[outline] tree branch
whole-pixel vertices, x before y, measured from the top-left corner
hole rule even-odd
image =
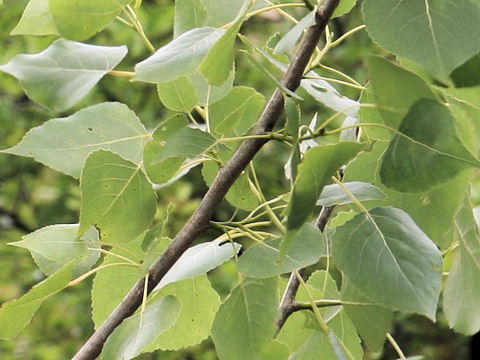
[[[220,170],[215,180],[205,195],[199,206],[185,225],[175,237],[170,245],[164,253],[151,267],[148,285],[149,294],[197,236],[207,228],[214,211],[222,200],[230,187],[259,150],[269,139],[258,138],[245,141],[239,148],[228,163]],[[72,360],[91,360],[96,358],[100,353],[107,338],[123,320],[133,314],[141,304],[145,285],[143,279],[136,283],[124,299],[110,315],[107,319],[84,344]],[[326,0],[324,5],[317,10],[317,23],[308,29],[304,36],[282,81],[283,85],[293,92],[299,87],[305,69],[324,29],[340,0]],[[277,89],[268,102],[253,132],[254,135],[265,134],[271,130],[283,111],[284,99],[281,91]]]

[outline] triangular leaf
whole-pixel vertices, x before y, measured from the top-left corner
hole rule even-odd
[[[455,120],[447,108],[434,100],[422,99],[414,104],[400,126],[399,131],[392,140],[383,158],[380,174],[383,183],[389,187],[402,192],[422,192],[453,177],[463,170],[480,166],[480,162],[462,145],[456,133]]]
[[[391,309],[422,314],[434,320],[442,278],[442,257],[437,247],[422,231],[407,214],[401,210],[390,207],[384,207],[361,213],[345,224],[337,229],[332,238],[334,261],[358,290],[365,294],[375,303],[383,305]]]
[[[90,226],[95,225],[100,231],[101,240],[108,243],[116,244],[134,239],[151,224],[156,211],[156,195],[141,169],[141,164],[136,165],[108,151],[98,150],[90,155],[87,159],[82,174],[80,185],[82,193],[82,199],[79,234],[83,234]]]
[[[84,44],[60,39],[57,40],[45,50],[37,54],[25,54],[17,55],[6,64],[0,66],[0,70],[12,75],[17,78],[27,94],[31,99],[55,111],[63,111],[74,105],[82,99],[108,71],[112,70],[123,58],[128,50],[125,46],[110,47]]]
[[[77,238],[78,228],[78,224],[59,224],[44,227],[34,232],[24,236],[21,241],[14,242],[8,244],[11,245],[21,247],[29,250],[42,271],[47,275],[51,275],[72,261],[76,261],[74,273],[75,277],[89,270],[97,261],[100,256],[100,247],[98,243],[98,233],[94,228],[90,228],[82,237]],[[37,257],[41,257],[40,261],[37,261]]]
[[[10,154],[33,157],[38,161],[54,169],[77,178],[79,177],[87,156],[92,152],[100,149],[112,151],[137,164],[141,162],[143,149],[145,144],[150,136],[136,115],[126,105],[119,103],[103,103],[86,108],[68,117],[49,120],[42,125],[31,129],[18,144],[11,148],[1,151]]]
[[[49,0],[30,0],[25,9],[19,22],[11,32],[10,35],[59,35],[51,13],[49,5]]]
[[[324,187],[322,192],[316,203],[318,205],[325,206],[342,205],[354,203],[354,201],[339,184],[331,184]],[[346,182],[342,185],[351,192],[357,200],[361,201],[385,199],[387,197],[385,193],[377,187],[371,184],[363,182]]]

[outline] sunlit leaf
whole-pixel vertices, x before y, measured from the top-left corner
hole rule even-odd
[[[175,325],[160,335],[146,350],[151,351],[158,349],[169,350],[176,350],[197,344],[208,337],[217,311],[221,303],[219,296],[211,286],[205,274],[204,275],[171,284],[159,291],[157,296],[173,295],[181,303],[181,311]]]
[[[160,281],[154,290],[158,290],[169,284],[175,282],[196,277],[209,271],[219,266],[234,256],[240,249],[241,245],[234,243],[222,243],[217,240],[196,245],[186,250]]]
[[[80,226],[79,233],[83,234],[90,226],[95,225],[100,231],[101,240],[110,243],[120,243],[134,239],[151,224],[156,210],[156,195],[141,169],[141,164],[137,165],[130,162],[113,153],[99,149],[87,158],[82,174],[80,185],[82,193],[82,202],[80,216]]]
[[[322,192],[316,203],[318,205],[324,206],[343,205],[353,203],[355,202],[344,189],[339,184],[331,184],[324,187]],[[363,182],[347,182],[343,184],[352,194],[358,201],[375,200],[384,199],[387,197],[384,192],[377,187],[371,184]]]
[[[52,168],[77,178],[79,177],[86,158],[92,152],[100,149],[112,151],[137,164],[142,160],[142,152],[149,135],[137,116],[126,105],[119,103],[103,103],[86,108],[68,117],[49,120],[42,125],[32,129],[25,135],[21,142],[11,148],[2,151],[3,152],[16,155],[33,157],[38,161]]]
[[[121,13],[125,6],[132,2],[132,0],[104,0],[100,1],[92,0],[73,1],[55,0],[49,0],[50,8],[57,28],[61,36],[73,40],[84,40],[94,35],[105,27]]]
[[[78,224],[58,224],[44,227],[34,232],[24,236],[21,241],[14,242],[8,244],[28,249],[39,266],[42,271],[47,275],[51,275],[74,260],[75,262],[74,276],[77,276],[89,270],[97,261],[100,256],[98,241],[98,232],[93,228],[89,229],[82,237],[77,238],[78,228]]]
[[[49,6],[49,0],[30,0],[25,9],[19,22],[11,32],[11,35],[58,35],[58,34]]]
[[[202,27],[193,29],[181,35],[168,44],[156,51],[156,53],[139,63],[135,67],[135,75],[132,80],[152,83],[169,82],[184,76],[195,73],[215,42],[223,36],[225,30],[208,27]]]
[[[126,319],[115,329],[106,342],[102,354],[102,359],[109,360],[123,359],[126,360],[131,359],[141,353],[164,332],[175,324],[181,309],[181,303],[173,296],[167,296],[159,299],[146,307],[144,313],[138,313]]]
[[[27,94],[31,99],[56,111],[66,110],[81,100],[107,72],[113,69],[123,59],[128,49],[124,46],[111,47],[85,44],[60,39],[57,40],[45,50],[37,54],[25,54],[17,55],[6,64],[0,66],[0,70],[16,77]]]

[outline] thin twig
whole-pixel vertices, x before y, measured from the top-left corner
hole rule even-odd
[[[163,277],[196,238],[201,233],[206,229],[213,214],[231,186],[268,139],[258,138],[244,141],[228,163],[221,168],[216,178],[202,200],[199,206],[185,225],[175,237],[170,245],[163,254],[151,267],[147,291],[151,292]],[[93,360],[99,355],[107,338],[124,319],[132,315],[141,304],[145,286],[144,278],[136,283],[123,300],[115,309],[106,320],[85,343],[72,360]],[[317,44],[333,12],[338,5],[340,0],[326,0],[323,6],[318,9],[317,16],[317,23],[307,30],[285,75],[282,82],[289,90],[294,91],[299,87],[304,71]],[[277,89],[268,102],[254,130],[252,135],[261,135],[271,131],[283,111],[284,105],[283,92]]]

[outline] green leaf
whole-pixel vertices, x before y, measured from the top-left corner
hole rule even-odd
[[[252,88],[246,87],[234,87],[230,93],[226,97],[212,104],[209,108],[209,121],[212,134],[218,137],[232,137],[244,135],[255,124],[263,109],[265,104],[265,97]]]
[[[429,237],[443,249],[447,249],[453,241],[453,221],[459,207],[463,202],[471,177],[471,172],[467,171],[445,182],[434,187],[430,190],[422,193],[403,193],[387,188],[381,183],[379,174],[381,158],[387,147],[388,143],[376,142],[370,151],[361,153],[358,157],[351,162],[344,172],[344,181],[358,180],[371,183],[380,188],[389,198],[378,201],[372,201],[365,205],[371,208],[379,206],[393,206],[401,209],[408,213]]]
[[[104,0],[100,1],[92,0],[73,1],[55,0],[49,0],[50,8],[52,14],[57,28],[62,37],[74,40],[84,40],[89,38],[110,24],[132,0]]]
[[[144,158],[144,162],[147,173],[150,179],[154,182],[163,186],[169,184],[177,179],[187,173],[190,168],[195,165],[186,166],[185,161],[185,157],[171,157],[158,162],[154,163],[155,158],[162,152],[164,146],[169,138],[178,131],[187,127],[188,125],[188,120],[184,114],[176,114],[161,123],[155,130],[153,134],[153,141],[149,142],[145,145]]]
[[[206,10],[202,0],[175,0],[174,37],[176,38],[185,32],[194,28],[198,28],[204,26],[207,16]]]
[[[404,117],[415,102],[422,98],[435,99],[435,95],[425,81],[413,73],[382,58],[375,56],[368,57],[368,67],[376,103],[378,106],[378,110],[387,125],[397,130]]]
[[[207,27],[193,29],[185,33],[176,38],[168,44],[158,50],[151,56],[139,63],[135,65],[135,76],[131,79],[134,81],[141,81],[151,83],[169,82],[184,76],[195,73],[216,41],[220,39],[225,32],[225,30]]]
[[[164,83],[158,83],[157,88],[158,94],[160,99],[165,106],[171,110],[188,113],[197,105],[198,101],[196,90],[191,81],[188,77],[182,77],[172,81]]]
[[[452,72],[451,77],[456,87],[460,88],[463,87],[471,87],[480,85],[480,74],[477,69],[479,68],[480,64],[480,54],[476,54]]]
[[[213,46],[199,68],[199,71],[203,74],[210,84],[218,86],[222,85],[227,79],[234,63],[235,51],[234,47],[236,38],[245,18],[246,12],[252,1],[250,0],[243,0],[242,7],[239,12],[235,22],[222,36]]]
[[[33,316],[45,300],[65,288],[71,279],[73,270],[73,263],[70,263],[56,273],[34,286],[29,292],[18,299],[4,303],[0,309],[0,339],[11,339],[15,337],[21,332],[23,328],[29,324]]]
[[[68,117],[49,120],[42,125],[31,129],[18,144],[1,152],[17,155],[33,157],[38,161],[56,170],[72,176],[78,178],[87,157],[91,152],[101,149],[112,151],[137,164],[141,162],[143,149],[149,135],[137,116],[126,105],[119,103],[103,103],[86,108]]]
[[[278,263],[279,250],[281,239],[269,240],[256,244],[248,249],[238,260],[238,270],[248,277],[259,278],[267,278],[276,275],[290,272],[296,269],[300,269],[309,265],[316,263],[324,252],[326,239],[322,233],[313,225],[308,223],[303,225],[296,235],[283,263]]]
[[[342,0],[337,7],[334,12],[332,16],[332,19],[346,14],[350,12],[350,10],[354,7],[357,2],[357,0]]]
[[[393,315],[393,311],[378,305],[374,305],[371,299],[356,288],[345,275],[342,279],[341,299],[345,302],[343,308],[348,316],[352,321],[359,335],[361,336],[368,348],[375,352],[382,350],[385,339],[387,333],[391,331]]]
[[[414,104],[400,126],[399,131],[394,137],[384,155],[380,172],[381,179],[386,186],[402,192],[422,192],[453,177],[464,170],[479,166],[480,162],[462,145],[456,133],[455,120],[447,108],[433,100],[421,99]]]
[[[324,187],[316,204],[322,206],[342,205],[354,203],[354,201],[339,184],[331,184]],[[377,187],[371,184],[363,182],[347,182],[342,184],[360,201],[375,200],[385,199],[387,197],[385,193]]]
[[[206,79],[202,74],[198,73],[192,74],[188,76],[196,90],[197,95],[199,99],[199,105],[203,106],[212,104],[228,95],[232,89],[233,85],[233,81],[235,77],[235,69],[232,69],[227,80],[220,86],[211,86]]]
[[[361,213],[345,224],[337,229],[332,239],[334,260],[337,265],[359,291],[367,295],[374,303],[383,305],[391,309],[422,314],[434,320],[442,278],[442,257],[436,246],[422,231],[404,211],[390,207],[375,209],[366,213]]]
[[[145,257],[141,247],[143,242],[144,236],[140,236],[134,240],[124,244],[119,247],[114,247],[109,250],[113,255],[106,255],[100,266],[103,266],[102,270],[96,273],[93,283],[91,292],[92,306],[92,319],[96,329],[100,326],[123,299],[136,282],[145,276],[140,267],[133,265]],[[128,262],[118,256],[125,257],[133,262]]]
[[[238,208],[251,211],[258,205],[258,201],[255,195],[251,190],[248,176],[246,172],[242,172],[229,189],[225,197],[226,200],[235,207]],[[213,182],[219,171],[219,165],[215,162],[209,161],[203,163],[202,171],[202,175],[207,186],[210,186]]]
[[[57,40],[45,50],[37,54],[23,54],[15,56],[7,64],[0,66],[0,70],[5,72],[17,78],[28,96],[33,100],[55,111],[63,111],[78,103],[96,84],[106,73],[114,68],[123,59],[128,49],[124,46],[110,47],[84,44],[60,39]]]
[[[457,67],[471,57],[479,52],[480,46],[477,40],[480,36],[480,29],[477,22],[480,17],[480,7],[469,0],[459,0],[454,2],[426,0],[425,1],[405,2],[401,0],[386,0],[382,1],[366,0],[364,7],[365,22],[368,31],[375,41],[388,50],[398,55],[414,61],[425,68],[442,81],[448,81],[448,75]],[[452,52],[452,44],[456,45]]]
[[[172,295],[181,303],[181,311],[175,325],[160,335],[147,349],[147,351],[153,351],[157,349],[168,350],[176,350],[195,345],[208,337],[217,311],[221,304],[219,296],[211,286],[205,274],[194,278],[171,284],[161,290],[155,297],[159,296]]]
[[[459,245],[459,252],[453,265],[450,271],[443,297],[443,308],[450,327],[457,331],[467,335],[472,335],[480,330],[480,313],[476,299],[480,297],[480,264],[479,260],[480,246],[480,237],[470,204],[467,200],[458,213],[454,223]]]
[[[58,33],[49,6],[49,0],[30,0],[25,9],[19,22],[11,32],[10,35],[58,35]]]
[[[310,215],[321,192],[324,186],[330,182],[331,178],[339,168],[350,160],[363,148],[362,144],[354,142],[340,142],[335,144],[319,146],[311,149],[307,152],[302,162],[298,167],[298,173],[288,208],[288,213],[287,228],[291,230],[300,228]]]
[[[316,10],[309,13],[304,17],[284,35],[280,41],[276,45],[274,49],[274,54],[279,54],[284,53],[291,49],[300,38],[302,35],[305,29],[315,24],[315,18]]]
[[[222,243],[221,241],[216,240],[196,245],[186,250],[165,275],[156,286],[154,290],[158,290],[172,283],[187,279],[190,279],[206,273],[216,268],[234,256],[240,250],[241,245],[234,243]]]
[[[11,245],[28,249],[43,272],[48,275],[52,275],[70,262],[75,261],[74,277],[80,275],[87,271],[96,263],[100,256],[100,247],[98,244],[98,233],[94,228],[90,228],[82,237],[77,238],[78,228],[78,224],[58,224],[44,227],[30,234],[23,236],[21,241],[9,243]],[[41,257],[40,262],[36,259]]]
[[[162,145],[157,154],[152,160],[151,165],[155,165],[169,158],[194,158],[202,154],[211,148],[216,142],[215,138],[208,133],[199,129],[187,127],[176,132]]]
[[[288,97],[285,102],[285,110],[286,120],[285,129],[289,135],[293,136],[293,141],[294,143],[298,141],[300,123],[301,119],[301,111],[300,106],[296,104],[294,100]]]
[[[260,360],[262,348],[268,343],[275,333],[274,321],[277,315],[278,299],[276,278],[265,279],[261,280],[247,278],[237,286],[221,306],[215,318],[212,330],[212,337],[219,360],[236,360],[241,359]]]
[[[82,174],[80,185],[82,193],[82,202],[80,216],[80,225],[79,234],[83,234],[90,226],[95,225],[100,231],[101,240],[108,243],[116,244],[132,240],[148,227],[152,222],[156,209],[156,195],[141,169],[141,164],[136,165],[108,151],[98,150],[90,155],[87,159]]]
[[[141,353],[163,333],[174,325],[181,310],[181,303],[173,296],[166,296],[147,306],[143,313],[138,313],[126,319],[115,329],[106,342],[102,354],[102,359],[107,360],[111,360],[122,359],[126,360],[134,358]]]

